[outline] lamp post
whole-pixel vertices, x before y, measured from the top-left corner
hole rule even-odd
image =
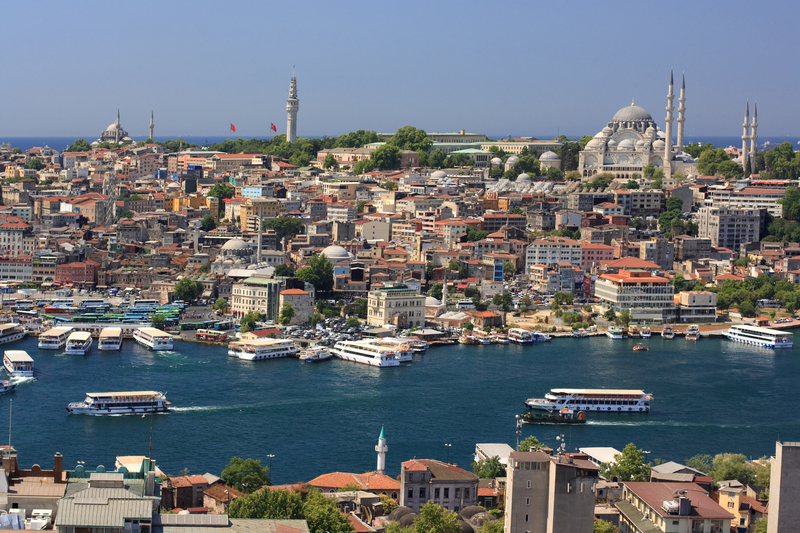
[[[445,446],[447,450],[447,462],[449,465],[449,457],[450,449],[452,446],[452,444],[447,443],[443,446]]]

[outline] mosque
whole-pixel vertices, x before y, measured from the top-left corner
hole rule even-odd
[[[107,129],[102,133],[99,139],[91,144],[96,145],[103,143],[113,143],[118,144],[122,142],[133,142],[133,140],[129,137],[128,132],[123,129],[120,123],[120,116],[119,111],[115,122],[109,125]],[[151,116],[151,123],[152,121],[152,114]]]
[[[578,170],[584,180],[597,174],[607,173],[622,179],[631,179],[634,173],[642,174],[645,166],[652,162],[655,167],[663,169],[666,179],[679,171],[688,176],[696,174],[696,161],[683,151],[685,112],[685,79],[680,90],[677,124],[677,144],[673,146],[672,136],[673,114],[673,77],[671,71],[667,99],[665,132],[659,128],[649,112],[633,103],[619,110],[608,124],[590,140],[580,153]]]

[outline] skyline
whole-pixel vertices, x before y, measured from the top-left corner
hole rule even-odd
[[[663,5],[620,3],[610,6],[587,3],[547,5],[546,10],[525,2],[508,1],[487,15],[478,2],[430,5],[413,1],[401,13],[354,0],[342,6],[309,1],[289,5],[240,2],[222,11],[209,2],[141,3],[135,11],[122,4],[88,3],[77,9],[53,2],[8,5],[7,56],[16,60],[4,87],[6,105],[0,106],[0,137],[65,136],[95,130],[97,138],[121,110],[121,124],[134,137],[147,135],[151,108],[155,113],[155,136],[226,136],[231,122],[237,127],[234,137],[265,137],[272,122],[285,134],[286,106],[293,64],[296,68],[300,109],[297,120],[299,137],[334,135],[360,129],[392,132],[407,124],[430,131],[454,131],[521,136],[545,132],[594,135],[631,99],[648,111],[663,130],[670,67],[675,69],[676,82],[686,72],[686,136],[739,136],[746,102],[759,102],[759,134],[766,137],[799,135],[793,120],[800,112],[800,106],[791,89],[800,79],[781,54],[800,11],[800,5],[781,1],[751,14],[745,2],[673,3],[665,15]],[[56,47],[66,47],[66,58],[46,58]],[[680,26],[656,33],[664,18]]]

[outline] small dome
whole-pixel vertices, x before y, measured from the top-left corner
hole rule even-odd
[[[628,139],[625,140],[621,141],[618,146],[619,151],[620,150],[628,150],[633,149],[634,146],[632,141]]]
[[[639,148],[643,147],[645,144],[646,143],[642,140],[638,140],[637,142],[636,140],[635,146]]]
[[[525,181],[529,182],[531,181],[531,177],[526,173],[523,173],[518,176],[516,181],[519,182]]]
[[[459,512],[459,516],[464,519],[469,519],[480,512],[484,512],[484,508],[477,506],[466,506]]]
[[[651,126],[650,126],[646,129],[645,133],[646,135],[651,137],[655,135],[656,133],[656,129]]]
[[[594,139],[601,139],[605,136],[604,135],[603,131],[599,131],[594,137]]]
[[[506,161],[506,164],[513,164],[519,161],[519,157],[515,155],[511,155]]]
[[[608,141],[607,145],[609,148],[614,147],[618,144],[617,143],[614,139],[612,139]]]
[[[627,106],[619,110],[613,117],[612,121],[617,122],[642,121],[652,121],[651,115],[644,109],[635,105]]]
[[[585,147],[586,148],[596,148],[601,143],[595,138],[594,138],[588,142]]]
[[[337,260],[350,259],[351,255],[346,249],[340,246],[332,245],[325,248],[321,253],[327,257],[332,260]]]
[[[613,132],[613,130],[609,127],[607,126],[603,128],[602,132],[603,136],[610,136]]]
[[[491,159],[491,164],[494,165],[502,165],[503,163],[501,159],[497,157]]]
[[[547,160],[552,161],[556,161],[560,160],[559,156],[554,152],[553,152],[549,150],[544,153],[543,153],[539,159],[542,161]]]
[[[401,528],[408,528],[414,526],[414,521],[417,515],[413,512],[409,514],[406,514],[397,521]]]
[[[222,248],[222,250],[243,250],[249,248],[246,242],[239,238],[229,239]]]
[[[438,171],[433,172],[431,176],[432,179],[436,180],[445,179],[448,177],[446,172],[445,172],[441,170],[436,170]]]
[[[442,304],[441,301],[431,296],[427,296],[425,301],[425,305],[426,307],[431,306],[439,306]]]
[[[663,140],[659,139],[653,143],[653,149],[657,150],[666,148],[665,147],[665,143],[666,144]]]
[[[395,509],[387,516],[390,521],[398,521],[404,516],[410,514],[415,514],[413,510],[409,507],[405,506],[400,506]]]

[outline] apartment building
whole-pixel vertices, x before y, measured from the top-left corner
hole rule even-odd
[[[765,209],[774,217],[782,217],[782,205],[777,202],[785,196],[785,189],[779,188],[747,187],[739,189],[731,187],[712,187],[706,192],[705,207],[724,207],[755,210]]]
[[[400,478],[401,484],[399,505],[410,507],[417,513],[424,504],[431,501],[450,511],[458,512],[466,507],[477,505],[478,501],[478,476],[455,465],[429,459],[415,459],[402,463]]]
[[[578,266],[582,266],[582,250],[580,242],[571,239],[560,237],[551,236],[535,240],[527,247],[526,252],[525,272],[529,273],[532,266],[539,264],[543,264],[549,266],[559,263],[566,262]]]
[[[699,237],[710,239],[712,247],[721,247],[738,250],[741,244],[757,242],[760,237],[762,214],[761,209],[744,209],[724,207],[705,207],[700,208],[698,215]]]
[[[283,288],[283,283],[275,280],[254,276],[232,286],[231,295],[231,301],[229,307],[234,316],[239,318],[251,311],[258,311],[265,314],[267,320],[278,321],[280,292]]]
[[[279,217],[283,214],[283,206],[279,200],[274,198],[253,198],[245,200],[247,201],[240,206],[240,219],[241,227],[248,231],[257,231],[258,219],[267,220]]]
[[[605,274],[599,277],[595,284],[595,294],[606,308],[612,309],[618,313],[625,309],[630,310],[633,321],[650,322],[660,322],[664,320],[665,313],[669,314],[674,307],[674,292],[673,287],[666,278],[654,276],[647,270],[621,270],[615,274]]]
[[[356,213],[356,208],[352,205],[341,203],[327,205],[327,220],[338,222],[348,222],[354,220]]]
[[[682,235],[673,237],[674,249],[674,261],[681,261],[709,258],[711,254],[711,239],[704,237],[692,237],[688,235]]]
[[[620,513],[619,533],[681,532],[696,533],[729,533],[731,529],[731,522],[734,516],[708,496],[707,490],[694,483],[642,482],[624,482],[622,499],[615,504]]]
[[[617,190],[613,191],[615,204],[622,206],[624,215],[628,215],[632,217],[638,217],[657,216],[661,213],[665,206],[665,193],[660,190],[634,190]],[[689,206],[684,206],[684,210],[688,211]]]
[[[650,261],[656,264],[661,268],[665,270],[670,270],[673,268],[674,252],[674,244],[662,238],[652,238],[648,240],[638,242],[639,250],[639,258],[646,261]]]
[[[581,252],[581,268],[586,271],[590,271],[594,268],[600,267],[601,263],[613,260],[613,255],[614,249],[612,246],[600,243],[582,242],[580,242]]]

